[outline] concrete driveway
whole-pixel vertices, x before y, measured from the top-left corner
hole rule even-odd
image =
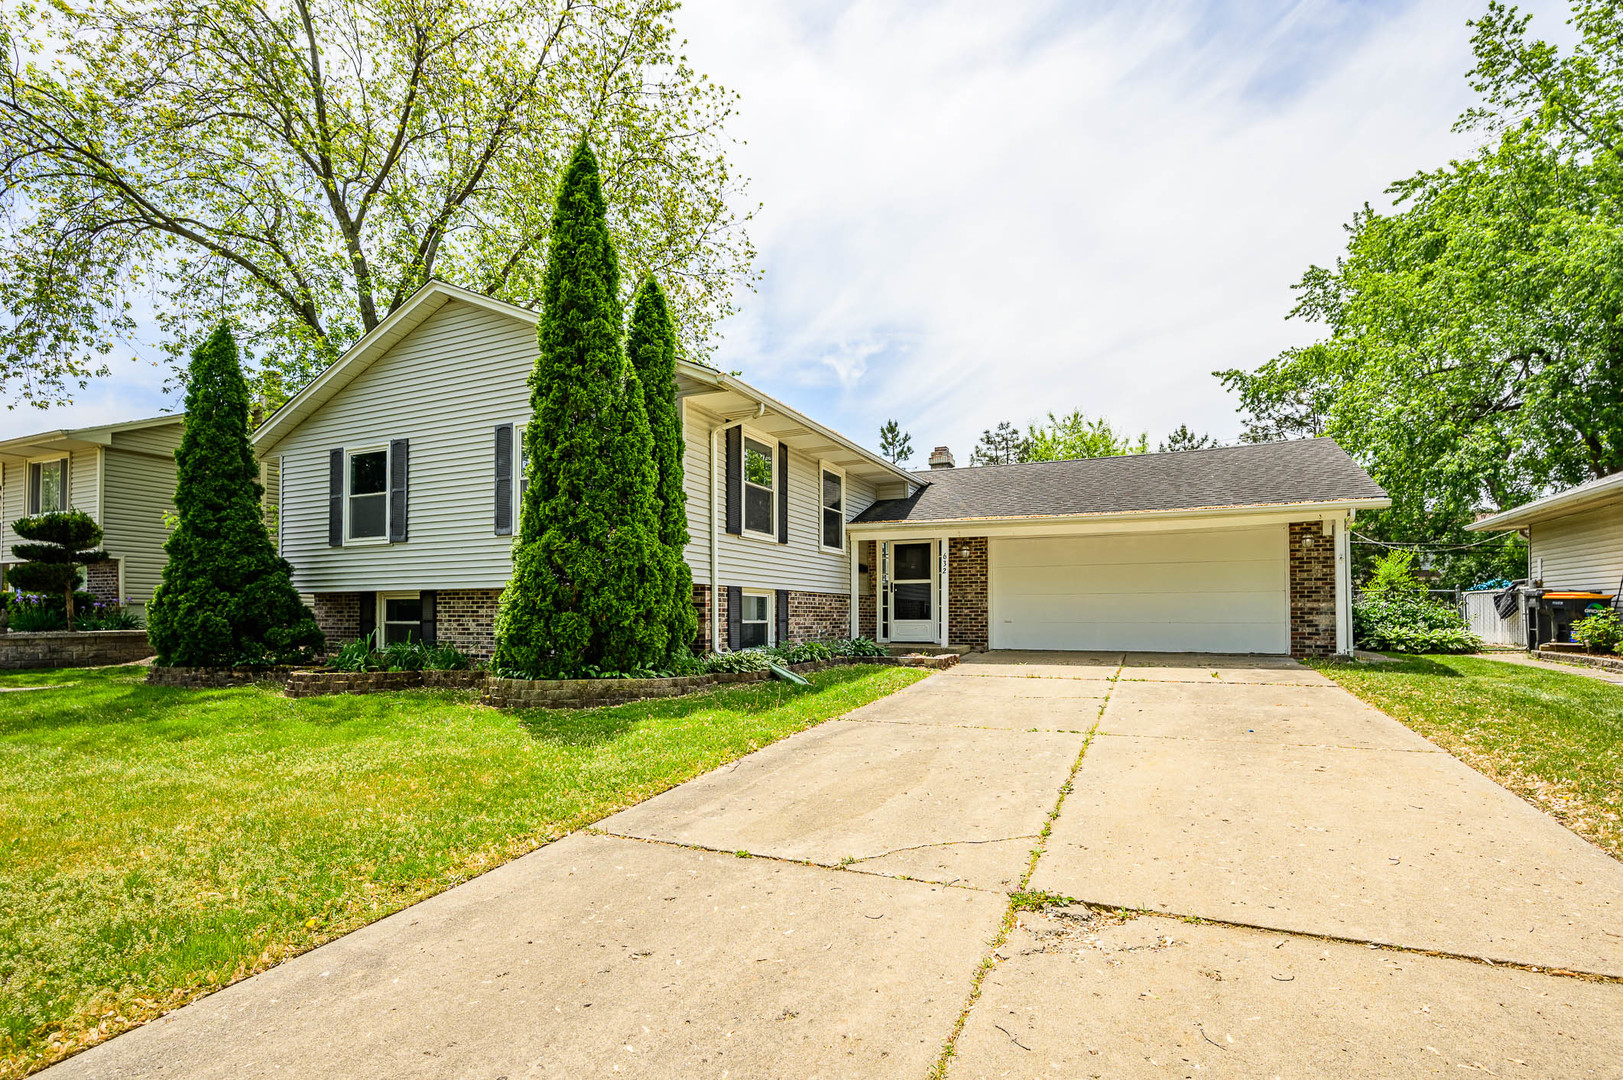
[[[1419,737],[1296,663],[1248,657],[989,653],[695,780],[475,880],[63,1063],[52,1076],[578,1077],[925,1077],[944,1054],[949,1077],[1428,1076],[1471,1070],[1525,1077],[1623,1077],[1623,866]],[[1086,902],[1016,913],[1011,930],[1009,892],[1034,889]]]

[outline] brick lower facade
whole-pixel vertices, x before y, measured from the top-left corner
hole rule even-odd
[[[1325,533],[1322,522],[1314,521],[1289,524],[1289,595],[1291,656],[1299,658],[1331,656],[1337,651],[1336,566],[1334,537]]]
[[[104,562],[87,565],[84,569],[85,589],[103,603],[121,603],[123,599],[119,594],[119,563],[115,558]]]
[[[859,598],[859,636],[872,640],[877,640],[877,597],[876,592],[879,569],[877,559],[876,541],[861,541],[858,545],[859,566],[868,568],[860,575],[863,586]]]
[[[984,537],[954,537],[949,542],[948,577],[948,644],[968,646],[972,651],[985,651],[989,645],[988,560],[988,539]]]
[[[711,590],[709,586],[704,584],[694,584],[693,589],[693,604],[697,620],[697,634],[691,649],[694,655],[701,656],[713,651],[714,646],[710,639],[710,608]]]
[[[358,593],[317,593],[312,597],[311,608],[318,626],[324,634],[328,651],[334,651],[340,646],[357,639],[360,633]]]
[[[466,590],[438,590],[435,597],[435,626],[437,643],[451,645],[473,658],[488,660],[494,652],[494,622],[502,590],[490,589],[470,589]]]
[[[850,600],[845,594],[790,591],[789,596],[789,638],[791,642],[826,641],[850,637]]]

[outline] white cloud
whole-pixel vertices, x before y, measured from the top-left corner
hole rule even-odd
[[[1181,423],[1233,437],[1240,423],[1212,370],[1252,366],[1314,335],[1313,326],[1285,322],[1294,283],[1310,263],[1332,261],[1343,246],[1342,223],[1396,179],[1471,151],[1472,141],[1449,130],[1470,99],[1468,20],[1481,2],[1368,5],[1302,2],[1217,8],[1193,4],[763,4],[747,0],[688,0],[679,21],[696,65],[742,94],[737,163],[765,207],[754,227],[765,281],[728,325],[718,361],[868,443],[883,418],[898,417],[920,445],[951,444],[963,458],[982,427],[1076,407],[1156,438]],[[1565,14],[1540,11],[1535,28],[1555,35]]]

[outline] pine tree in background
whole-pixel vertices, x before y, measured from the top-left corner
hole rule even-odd
[[[901,430],[898,422],[894,419],[885,421],[880,430],[880,453],[894,464],[900,464],[910,459],[912,452],[911,435]]]
[[[178,525],[165,544],[167,559],[161,581],[147,609],[149,639],[163,665],[205,667],[306,662],[324,646],[323,635],[291,583],[291,565],[275,553],[261,510],[262,487],[248,437],[249,396],[233,337],[223,322],[191,355],[185,404],[185,430],[178,451],[175,502]]]
[[[561,185],[553,217],[538,336],[538,358],[529,380],[533,418],[524,431],[527,478],[510,578],[497,615],[494,667],[540,677],[567,677],[587,674],[587,669],[626,672],[652,667],[668,654],[668,627],[648,617],[660,609],[665,578],[655,497],[657,478],[643,392],[622,351],[622,310],[618,298],[618,268],[607,225],[597,162],[584,140],[575,152]]]
[[[683,480],[684,435],[676,393],[675,368],[677,353],[677,334],[663,290],[651,275],[642,281],[634,300],[626,350],[629,361],[642,385],[654,455],[659,536],[667,566],[663,623],[669,630],[668,649],[674,654],[692,642],[697,632],[697,616],[693,605],[692,576],[684,555],[689,539]]]
[[[979,442],[972,452],[970,465],[977,466],[1003,465],[1024,462],[1025,458],[1025,441],[1018,428],[1008,421],[1002,421],[993,429],[984,430]]]

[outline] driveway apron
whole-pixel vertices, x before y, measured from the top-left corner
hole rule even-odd
[[[1529,1077],[1623,1076],[1623,895],[1623,866],[1311,670],[1273,657],[990,653],[756,753],[57,1066],[52,1077],[899,1077],[1428,1076],[1470,1070]],[[1044,910],[1025,910],[1034,891],[1052,893]]]

